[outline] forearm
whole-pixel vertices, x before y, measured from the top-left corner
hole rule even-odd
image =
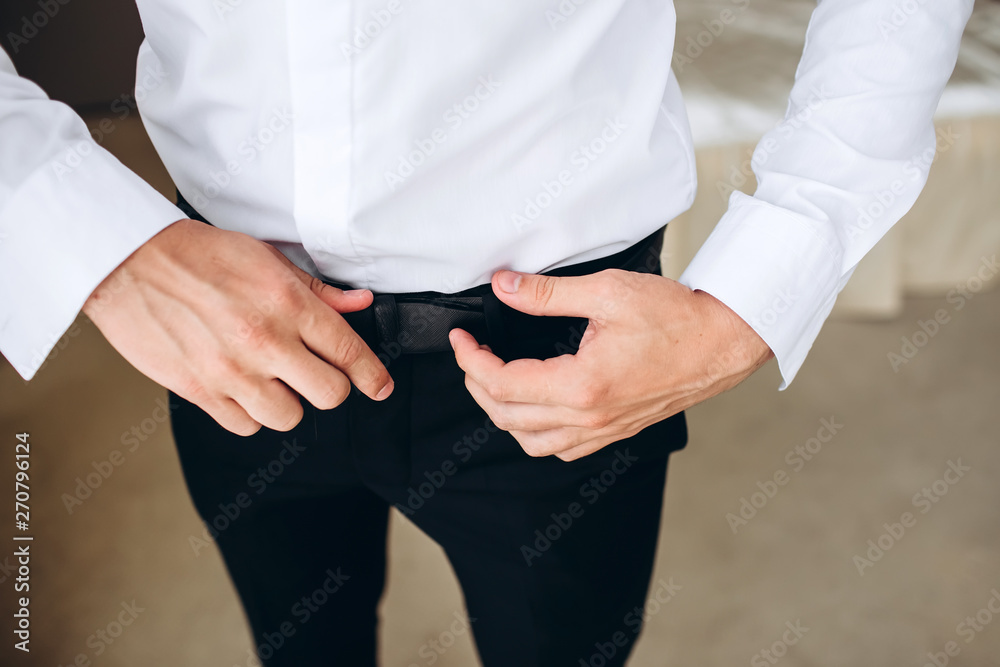
[[[93,141],[83,121],[66,105],[49,100],[36,85],[18,76],[6,54],[0,49],[0,177],[0,350],[22,376],[29,380],[97,285],[140,245],[171,223],[187,216]]]
[[[753,197],[734,192],[728,211],[680,280],[687,285],[711,293],[737,312],[774,349],[786,386],[794,376],[857,263],[912,205],[925,183],[935,143],[932,116],[955,63],[961,36],[972,6],[971,0],[915,4],[915,12],[896,15],[898,0],[826,0],[820,3],[811,20],[785,121],[764,136],[754,153],[753,166],[759,185]]]

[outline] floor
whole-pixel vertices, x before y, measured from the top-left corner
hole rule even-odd
[[[944,298],[908,299],[902,317],[887,323],[829,322],[797,380],[783,393],[773,363],[737,389],[690,411],[691,443],[672,457],[653,589],[666,603],[650,599],[646,629],[630,664],[635,667],[750,665],[996,665],[1000,647],[1000,586],[1000,350],[1000,291],[976,293],[960,307]],[[31,654],[13,651],[9,633],[0,648],[0,665],[79,665],[165,667],[179,665],[255,666],[241,614],[215,548],[202,542],[203,529],[189,502],[162,409],[164,391],[131,369],[82,317],[35,380],[25,384],[6,364],[0,364],[0,434],[11,444],[15,433],[31,433],[31,494]],[[448,636],[452,615],[463,608],[459,591],[440,550],[397,514],[392,524],[389,587],[383,606],[382,657],[386,667],[478,665],[469,635]],[[164,192],[170,184],[133,119],[125,119],[104,142]],[[0,551],[0,614],[9,619],[14,599],[11,548]],[[942,308],[950,318],[931,336],[920,335],[920,325]],[[13,479],[13,446],[0,460],[0,479]],[[452,645],[442,654],[427,650],[431,639]],[[7,498],[2,505],[0,523],[13,520]]]

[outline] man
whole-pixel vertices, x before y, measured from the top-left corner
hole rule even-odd
[[[130,364],[173,392],[173,426],[191,496],[206,522],[236,501],[246,507],[216,538],[250,621],[259,656],[269,665],[375,664],[376,607],[383,587],[387,509],[393,504],[444,547],[462,585],[479,654],[486,666],[623,664],[638,634],[653,559],[668,455],[686,444],[682,410],[740,383],[774,354],[788,385],[858,261],[912,204],[923,184],[899,179],[905,164],[934,143],[931,116],[955,62],[971,0],[896,6],[894,0],[825,0],[814,12],[785,123],[764,137],[753,162],[760,186],[753,197],[735,192],[728,211],[678,283],[657,275],[662,227],[692,202],[695,186],[692,144],[671,63],[675,17],[672,3],[663,1],[454,3],[362,0],[298,0],[272,3],[139,0],[147,40],[139,52],[137,99],[150,136],[182,195],[178,209],[90,142],[80,120],[16,75],[6,59],[0,77],[0,204],[1,350],[26,379],[81,307]],[[856,212],[888,191],[895,196],[862,225]]]

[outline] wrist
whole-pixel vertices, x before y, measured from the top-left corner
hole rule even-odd
[[[755,370],[774,357],[773,351],[753,327],[728,306],[710,293],[700,290],[693,290],[693,297],[700,303],[701,311],[707,313],[706,321],[711,323],[714,331],[718,332],[715,343],[717,358],[731,371]]]
[[[98,313],[108,305],[115,295],[119,294],[135,282],[135,276],[134,267],[145,257],[154,252],[165,243],[173,243],[173,236],[191,225],[202,226],[199,222],[188,219],[182,219],[170,224],[145,242],[130,254],[102,280],[85,301],[81,310],[90,319],[94,320]]]

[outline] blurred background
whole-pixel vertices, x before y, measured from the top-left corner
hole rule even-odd
[[[646,628],[631,666],[702,665],[998,665],[1000,650],[1000,294],[996,290],[1000,227],[1000,4],[980,2],[969,25],[956,72],[938,111],[938,152],[926,191],[912,211],[860,266],[794,384],[782,393],[773,363],[738,388],[690,411],[691,444],[672,458]],[[15,651],[11,632],[16,566],[12,543],[0,549],[0,665],[251,666],[250,639],[222,562],[189,501],[164,413],[165,392],[125,363],[81,315],[31,384],[0,363],[0,480],[13,480],[15,433],[30,433],[32,470],[31,653]],[[782,119],[813,1],[803,0],[677,1],[679,22],[674,66],[686,97],[698,151],[700,194],[692,210],[669,225],[664,272],[676,277],[722,213],[732,188],[753,192],[753,177],[745,164],[758,137]],[[102,144],[166,195],[174,192],[132,106],[134,56],[142,36],[134,6],[125,0],[51,3],[58,10],[47,16],[34,0],[5,0],[0,10],[0,38],[22,74],[81,112]],[[392,520],[389,586],[382,607],[381,659],[387,667],[478,665],[470,636],[449,630],[462,597],[442,551],[397,513]],[[0,526],[14,526],[8,495],[0,503]]]

